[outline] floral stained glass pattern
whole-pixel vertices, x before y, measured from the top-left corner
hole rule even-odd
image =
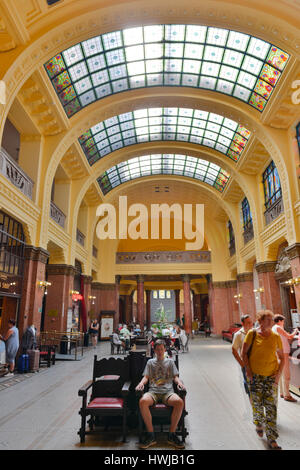
[[[215,164],[198,158],[184,155],[172,154],[154,154],[137,157],[121,163],[111,168],[99,177],[97,181],[104,195],[121,184],[134,179],[152,175],[168,174],[169,175],[179,175],[193,178],[199,180],[208,184],[222,193],[231,175]]]
[[[251,135],[250,131],[234,121],[217,114],[195,109],[170,107],[171,108],[155,108],[143,109],[115,116],[97,124],[79,137],[79,141],[90,165],[110,153],[120,148],[144,142],[159,141],[182,141],[207,146],[225,154],[235,161],[239,159]]]
[[[251,36],[226,29],[193,25],[151,25],[126,29],[105,34],[95,37],[73,46],[54,57],[45,64],[45,68],[58,94],[70,85],[74,87],[76,94],[74,107],[64,104],[68,116],[91,103],[112,94],[136,88],[155,86],[183,86],[208,89],[229,95],[249,104],[262,112],[288,61],[289,55],[274,45]]]

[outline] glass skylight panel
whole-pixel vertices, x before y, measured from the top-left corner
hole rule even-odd
[[[114,93],[149,86],[183,86],[207,89],[227,94],[246,102],[260,111],[264,109],[289,59],[289,54],[263,40],[241,33],[220,28],[191,25],[154,25],[126,29],[101,35],[79,43],[58,54],[45,64],[45,68],[65,110],[68,118],[90,103]],[[83,97],[88,89],[81,84],[84,79],[90,84],[91,92]]]
[[[88,161],[91,165],[108,153],[120,148],[144,142],[157,141],[173,141],[190,142],[207,146],[225,154],[235,161],[239,159],[251,134],[246,128],[239,126],[236,122],[214,113],[186,108],[148,108],[112,117],[98,124],[80,136],[79,141]]]
[[[193,178],[207,183],[221,192],[224,190],[230,175],[217,165],[198,158],[184,155],[164,154],[156,154],[137,157],[121,163],[109,169],[97,179],[103,194],[106,194],[115,187],[130,180],[146,176],[165,174],[179,175]]]

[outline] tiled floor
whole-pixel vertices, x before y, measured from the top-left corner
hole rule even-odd
[[[82,401],[77,394],[79,388],[91,378],[94,350],[91,348],[85,351],[83,359],[77,362],[59,362],[53,367],[34,374],[17,375],[10,379],[0,378],[0,450],[37,449],[43,450],[80,449],[122,449],[133,450],[137,449],[137,434],[131,430],[126,444],[120,443],[121,436],[108,432],[93,436],[86,436],[86,443],[81,445],[77,434],[80,424],[79,409]],[[186,443],[186,449],[191,450],[205,449],[209,450],[266,449],[266,441],[257,437],[252,424],[249,405],[244,393],[239,369],[231,354],[231,345],[217,338],[197,338],[191,341],[189,353],[181,354],[179,360],[180,374],[188,390],[187,407],[189,414],[186,420],[189,433]],[[300,449],[300,398],[298,403],[289,403],[280,399],[278,413],[279,443],[286,449]],[[98,357],[109,353],[109,343],[103,343],[98,346],[97,351]],[[169,449],[165,441],[166,436],[159,435],[157,449]]]

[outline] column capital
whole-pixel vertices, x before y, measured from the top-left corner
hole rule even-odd
[[[115,290],[115,284],[106,283],[94,282],[91,285],[92,289],[97,290]]]
[[[241,273],[237,274],[237,280],[240,284],[240,282],[253,281],[253,272],[243,272],[245,273]]]
[[[264,261],[266,262],[261,262],[255,265],[255,267],[258,273],[262,273],[275,272],[277,261]]]
[[[215,288],[236,288],[237,286],[237,280],[231,280],[227,281],[216,281],[212,283],[212,287]]]
[[[299,257],[300,259],[300,243],[296,243],[292,245],[287,247],[285,250],[290,260],[294,259]]]
[[[46,264],[48,259],[50,255],[48,251],[40,247],[36,247],[29,245],[28,244],[25,248],[25,259],[31,260],[34,261],[39,261],[43,263],[44,264]]]
[[[182,274],[181,277],[183,282],[190,282],[190,275],[188,274]]]
[[[144,282],[145,278],[145,275],[139,274],[140,275],[136,275],[136,278],[137,282]]]
[[[121,276],[120,275],[116,275],[115,278],[115,282],[118,286],[119,285],[121,280]]]
[[[52,275],[59,275],[74,276],[75,274],[75,269],[72,265],[60,264],[49,264],[46,266],[46,270],[47,274]]]
[[[93,280],[92,276],[86,275],[82,275],[84,284],[91,284]]]

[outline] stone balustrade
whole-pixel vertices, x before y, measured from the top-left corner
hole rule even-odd
[[[19,166],[14,160],[6,151],[2,146],[0,149],[0,173],[3,175],[15,186],[26,196],[32,200],[34,182],[30,178]]]
[[[66,216],[65,215],[54,203],[55,202],[51,201],[50,206],[50,217],[58,224],[63,228],[65,227]]]

